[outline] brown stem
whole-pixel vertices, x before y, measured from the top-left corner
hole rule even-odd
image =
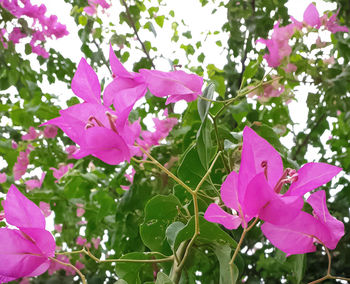
[[[49,257],[49,259],[58,263],[62,265],[70,267],[76,271],[80,277],[82,281],[83,284],[87,284],[87,282],[84,275],[80,272],[80,270],[70,263],[66,263],[56,259],[52,257]]]
[[[129,23],[133,30],[138,40],[142,47],[143,52],[144,52],[151,64],[154,70],[155,68],[155,66],[145,46],[143,42],[140,38],[138,34],[137,29],[131,15],[127,4],[125,0],[122,0],[122,4],[123,4],[126,10],[127,18],[128,16]]]

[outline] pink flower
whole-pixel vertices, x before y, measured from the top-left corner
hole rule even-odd
[[[30,127],[29,130],[28,134],[23,135],[21,139],[24,140],[30,141],[33,140],[37,139],[40,135],[40,133],[36,131],[34,127]]]
[[[288,63],[286,67],[284,69],[286,73],[296,72],[295,71],[297,70],[297,66],[291,63]]]
[[[80,217],[84,215],[85,211],[83,208],[77,208],[76,213],[77,217]]]
[[[113,104],[116,111],[117,116],[128,116],[134,105],[137,101],[145,95],[147,91],[147,87],[144,78],[138,73],[128,72],[123,66],[116,56],[111,45],[110,46],[109,59],[114,78],[114,79],[111,83],[107,85],[103,97],[104,105],[108,107]]]
[[[15,44],[19,43],[19,41],[22,37],[23,38],[27,36],[25,33],[22,33],[20,28],[16,27],[12,30],[12,31],[9,36],[9,40],[13,42]]]
[[[67,165],[60,165],[58,169],[51,167],[50,170],[53,170],[53,176],[58,180],[54,181],[57,183],[69,170],[69,169],[73,168],[73,164],[71,163]]]
[[[36,179],[32,179],[25,181],[26,186],[27,190],[31,191],[32,190],[36,188],[41,188],[43,182],[46,175],[46,174],[44,171],[41,176],[41,179],[39,180]]]
[[[12,141],[12,149],[17,149],[18,148],[18,144],[13,140]]]
[[[203,217],[208,221],[221,224],[228,229],[236,229],[241,223],[244,228],[253,217],[258,217],[266,222],[262,226],[262,230],[266,237],[277,247],[288,254],[304,253],[310,249],[309,241],[305,245],[307,249],[303,250],[302,246],[295,245],[298,240],[299,232],[303,227],[305,235],[311,232],[314,236],[318,236],[322,241],[328,242],[329,238],[323,235],[331,234],[323,229],[324,224],[315,223],[313,217],[302,211],[304,194],[330,181],[341,169],[337,167],[322,163],[307,163],[298,171],[287,169],[283,170],[282,160],[278,152],[266,141],[246,126],[243,132],[243,144],[240,173],[232,172],[228,175],[221,188],[221,197],[226,207],[234,209],[236,213],[232,215],[223,210],[215,203],[210,204]],[[289,189],[284,195],[280,194],[283,184],[292,183]],[[286,235],[291,230],[289,241]],[[339,239],[340,232],[335,239]],[[318,204],[316,208],[321,208]]]
[[[320,28],[321,22],[319,14],[314,4],[311,3],[306,9],[304,13],[303,18],[304,23],[312,27],[318,28],[316,29]]]
[[[61,224],[55,224],[54,227],[55,231],[59,233],[63,232],[62,231],[62,229],[63,225]]]
[[[339,241],[344,234],[344,224],[329,214],[326,204],[326,198],[325,191],[321,190],[311,194],[307,201],[312,207],[314,216],[304,212],[297,216],[291,223],[280,226],[276,226],[265,222],[261,227],[264,234],[275,246],[289,255],[294,254],[301,254],[309,252],[314,252],[316,249],[313,242],[320,242],[320,241],[330,249],[335,249]]]
[[[69,146],[65,148],[65,150],[68,155],[68,157],[66,158],[71,159],[73,158],[73,154],[79,149],[74,145],[69,145]]]
[[[57,127],[53,125],[49,125],[47,126],[46,126],[43,132],[45,138],[52,138],[56,137],[57,133]]]
[[[328,30],[332,33],[341,32],[347,32],[348,34],[349,30],[348,27],[338,25],[337,16],[339,12],[339,9],[337,12],[330,17],[328,18],[326,14],[321,17],[321,20],[327,30]]]
[[[50,204],[45,202],[40,201],[39,206],[39,207],[43,213],[45,217],[46,217],[50,216],[52,212],[50,206]]]
[[[6,227],[0,228],[0,277],[2,282],[8,282],[19,278],[36,276],[45,272],[50,267],[50,261],[49,257],[54,257],[55,253],[55,241],[50,232],[45,230],[45,218],[39,207],[22,195],[13,184],[7,194],[6,200],[2,202],[4,208],[6,221],[9,224],[19,229],[11,229]]]
[[[26,170],[29,164],[29,160],[28,158],[29,152],[28,150],[25,152],[20,152],[16,162],[13,168],[13,172],[14,178],[15,181],[20,179],[26,172]]]
[[[141,128],[138,121],[130,125],[127,120],[130,110],[123,111],[119,114],[101,104],[100,99],[100,85],[96,74],[93,70],[87,63],[85,59],[81,59],[78,68],[72,81],[72,91],[86,102],[72,106],[65,110],[60,111],[61,116],[53,119],[45,123],[55,125],[59,127],[75,142],[81,147],[78,152],[74,154],[75,158],[79,159],[89,155],[92,155],[109,164],[118,164],[125,160],[129,161],[131,157],[135,140],[139,135]]]
[[[88,15],[92,16],[96,13],[96,9],[98,5],[100,5],[105,9],[109,8],[111,6],[104,0],[88,0],[88,2],[89,6],[85,7],[84,10]]]
[[[91,239],[91,243],[92,242],[95,249],[97,250],[100,244],[101,239],[99,238],[101,237],[95,238],[94,237]]]
[[[150,92],[154,95],[158,97],[164,97],[168,96],[165,104],[174,103],[181,100],[185,100],[186,102],[190,102],[196,99],[198,95],[202,94],[203,78],[195,74],[190,74],[183,72],[185,71],[178,70],[170,72],[165,72],[154,70],[141,69],[140,72],[144,79]]]
[[[324,59],[323,62],[324,64],[331,65],[335,64],[335,60],[334,56],[329,57],[328,59]]]
[[[77,245],[83,246],[87,241],[86,239],[81,237],[82,236],[78,236],[76,242]]]
[[[5,183],[7,179],[6,173],[0,173],[0,184],[3,183]]]

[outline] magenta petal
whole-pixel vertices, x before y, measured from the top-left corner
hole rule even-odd
[[[113,131],[107,128],[101,127],[95,127],[85,130],[84,140],[81,144],[81,148],[79,153],[73,155],[79,159],[84,154],[85,156],[90,154],[100,159],[106,163],[114,165],[118,164],[126,160],[130,160],[130,153],[128,147],[122,137],[117,134]]]
[[[319,221],[327,227],[331,235],[331,239],[327,240],[322,240],[327,247],[331,249],[336,249],[337,244],[344,234],[344,224],[338,220],[330,214],[327,208],[326,201],[326,194],[324,190],[318,191],[310,195],[307,201],[312,207],[314,211],[314,215],[318,218]]]
[[[23,236],[20,231],[4,228],[0,228],[0,275],[16,279],[22,277],[30,275],[40,266],[48,260],[47,257],[40,256],[40,252],[33,242],[32,242]],[[32,254],[38,254],[36,255],[30,255]]]
[[[118,77],[127,78],[131,79],[134,77],[132,73],[130,73],[126,70],[122,64],[116,56],[113,49],[111,44],[110,43],[109,59],[111,68],[114,75]]]
[[[315,235],[322,239],[329,237],[327,230],[321,223],[308,213],[301,212],[293,221],[285,225],[274,225],[270,223],[266,222],[260,227],[263,233],[269,240],[276,247],[284,252],[288,255],[297,254],[302,254],[310,252],[314,252],[316,249],[313,244]]]
[[[3,203],[5,214],[6,222],[14,226],[25,228],[36,228],[45,229],[45,218],[43,214],[38,206],[28,199],[12,184],[7,194],[6,199]]]
[[[71,87],[75,95],[81,98],[86,102],[98,104],[102,103],[101,102],[100,96],[101,92],[101,89],[99,81],[97,76],[95,72],[92,68],[86,61],[83,57],[79,64],[74,76],[72,80]]]
[[[239,212],[239,206],[238,179],[238,175],[236,172],[232,171],[226,178],[221,187],[220,191],[222,200],[224,203],[226,207],[234,209]],[[243,195],[242,198],[243,200]]]
[[[38,249],[40,249],[42,255],[45,256],[50,257],[54,257],[55,255],[55,250],[56,246],[55,241],[52,235],[49,231],[42,229],[24,228],[20,228],[21,232],[25,234],[30,237],[30,239],[34,241]]]
[[[244,200],[242,204],[244,214],[249,215],[247,216],[253,217],[257,216],[261,208],[265,206],[270,200],[274,198],[276,194],[274,192],[269,185],[266,180],[264,173],[260,173],[253,178],[249,183],[246,190]],[[276,214],[279,215],[279,213]]]
[[[291,221],[299,215],[303,207],[304,203],[303,198],[299,196],[282,196],[276,195],[276,198],[270,201],[265,207],[260,210],[259,217],[265,221],[271,223],[275,225],[281,225],[290,223]]]
[[[306,193],[328,182],[342,170],[341,168],[331,165],[324,163],[306,163],[298,172],[298,180],[292,184],[286,194],[287,195],[302,196]]]
[[[313,27],[319,28],[321,24],[320,18],[317,9],[314,4],[311,3],[306,9],[304,13],[303,18],[304,22]]]
[[[274,188],[276,184],[279,180],[282,175],[283,171],[283,165],[282,160],[278,152],[264,139],[258,135],[249,127],[245,127],[243,133],[243,145],[241,163],[241,167],[239,171],[239,186],[240,190],[244,190],[249,182],[254,177],[259,173],[264,172],[264,168],[262,166],[262,162],[267,162],[267,181],[271,188]]]
[[[226,228],[230,230],[235,229],[237,229],[241,223],[241,218],[238,216],[232,215],[226,212],[222,209],[217,205],[217,204],[214,203],[210,204],[206,211],[204,215],[204,217],[207,221],[221,224],[222,225]]]
[[[144,78],[147,85],[149,89],[152,94],[158,97],[172,96],[176,96],[176,100],[171,100],[171,102],[175,102],[183,99],[187,101],[193,100],[201,93],[201,89],[203,84],[203,78],[197,75],[193,74],[188,74],[182,71],[165,72],[154,70],[141,69],[140,73]]]

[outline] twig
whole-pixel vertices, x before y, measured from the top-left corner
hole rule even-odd
[[[124,1],[126,0],[122,0],[122,4],[123,4],[126,10],[126,13],[129,20],[130,24],[132,28],[133,29],[138,41],[139,41],[142,47],[142,49],[150,62],[153,68],[155,69],[155,66],[145,46],[143,42],[140,38],[138,34],[137,29],[133,20],[126,2]]]
[[[66,263],[52,257],[49,257],[49,259],[58,263],[62,265],[70,267],[76,271],[80,277],[82,281],[83,284],[87,284],[86,278],[85,277],[80,271],[80,270],[70,263]]]

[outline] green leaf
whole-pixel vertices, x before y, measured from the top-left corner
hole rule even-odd
[[[200,161],[204,168],[204,169],[208,169],[210,161],[212,160],[215,155],[216,151],[216,147],[212,144],[211,134],[212,130],[212,122],[207,118],[206,117],[197,133],[197,149]]]
[[[152,263],[128,262],[117,262],[115,268],[117,276],[125,281],[130,284],[139,284],[143,283],[147,281],[153,281],[153,267]],[[121,259],[149,260],[152,259],[164,258],[164,256],[160,254],[156,253],[151,253],[134,252],[123,255]]]
[[[157,278],[155,284],[174,284],[174,282],[164,273],[160,271],[159,273],[158,271]]]
[[[199,216],[199,220],[200,234],[196,240],[203,243],[212,244],[222,245],[226,244],[233,248],[235,248],[237,244],[235,240],[229,235],[225,232],[216,224],[207,221],[201,216]],[[174,250],[177,250],[180,244],[184,241],[190,240],[194,234],[195,224],[195,216],[193,216],[182,230],[178,232],[177,237],[176,235],[174,246]]]
[[[187,38],[189,39],[193,38],[192,37],[191,31],[186,31],[188,32],[184,32],[182,35]]]
[[[198,98],[198,102],[197,104],[199,115],[201,119],[202,123],[204,121],[207,116],[208,113],[211,105],[211,102],[200,98]],[[202,96],[208,99],[212,100],[213,98],[214,93],[215,89],[215,85],[212,83],[210,83],[204,90]]]
[[[178,177],[183,181],[189,186],[193,188],[195,188],[205,174],[206,172],[205,168],[202,166],[196,147],[193,145],[187,149],[183,155],[183,156],[182,160],[178,169]]]
[[[234,263],[233,266],[233,272],[234,278],[232,281],[231,276],[230,266],[229,263],[231,259],[232,248],[228,245],[227,244],[223,245],[215,245],[213,250],[218,259],[220,266],[220,284],[230,283],[235,284],[237,281],[239,275],[239,271],[236,265]]]
[[[178,208],[181,208],[181,204],[177,198],[173,195],[163,196],[164,195],[159,195],[149,200],[145,207],[145,217],[144,221],[140,226],[140,233],[143,243],[153,251],[169,252],[169,247],[166,241],[166,230],[169,225],[175,221],[178,215]]]
[[[174,245],[176,237],[179,231],[183,229],[185,226],[186,225],[181,222],[178,221],[173,223],[166,229],[166,236],[169,244],[172,249],[174,248]]]
[[[162,16],[157,16],[155,19],[156,23],[161,27],[163,27],[165,16],[164,15]]]
[[[88,21],[86,16],[81,15],[80,17],[79,15],[78,21],[80,25],[85,26],[86,26],[86,25]]]
[[[306,255],[304,254],[300,254],[296,255],[293,255],[289,257],[288,256],[288,261],[290,261],[292,270],[293,277],[295,278],[297,284],[301,283],[302,279],[303,279],[306,267]]]

